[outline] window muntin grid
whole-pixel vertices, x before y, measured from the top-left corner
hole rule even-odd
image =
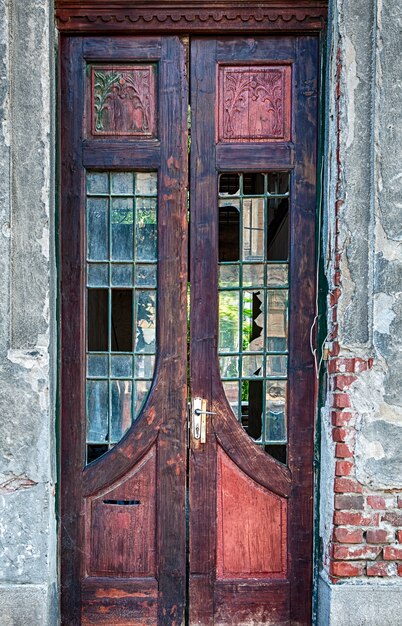
[[[87,417],[86,442],[87,463],[96,459],[116,444],[138,416],[145,401],[152,383],[156,352],[157,241],[157,172],[87,172],[86,206],[87,214],[87,355],[86,410]]]
[[[289,269],[288,253],[289,241],[289,212],[290,172],[269,172],[265,173],[222,173],[219,178],[219,336],[218,349],[222,381],[229,402],[237,418],[254,441],[282,460],[286,457],[278,450],[287,444],[286,408],[288,359],[288,315]]]

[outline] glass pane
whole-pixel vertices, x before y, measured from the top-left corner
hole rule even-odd
[[[264,220],[264,198],[257,198],[253,199],[243,199],[243,260],[264,260],[264,231],[265,227]]]
[[[219,176],[219,194],[225,195],[238,195],[240,192],[240,178],[239,174],[235,173],[224,173]]]
[[[92,172],[87,174],[87,194],[108,194],[108,174],[101,172]]]
[[[287,198],[276,198],[268,200],[268,217],[267,240],[267,259],[271,261],[279,261],[288,259],[289,238],[289,217],[288,212],[289,202]]]
[[[288,326],[287,322],[288,310],[288,291],[283,289],[284,290],[268,290],[268,310],[267,349],[270,351],[286,351],[287,347],[287,342]]]
[[[289,193],[289,172],[272,172],[268,174],[268,193],[275,195],[285,194]]]
[[[88,264],[88,277],[87,281],[89,286],[96,287],[102,286],[107,287],[109,284],[109,268],[107,264]]]
[[[115,260],[133,260],[133,222],[134,218],[133,211],[133,198],[112,198],[112,258]]]
[[[149,172],[147,173],[137,173],[136,178],[136,196],[146,195],[157,196],[157,172]]]
[[[287,357],[284,355],[276,355],[274,356],[272,355],[267,357],[266,369],[267,367],[266,376],[283,377],[287,377]]]
[[[108,355],[88,355],[87,360],[87,375],[90,377],[108,377],[109,373]]]
[[[242,347],[244,351],[262,351],[264,348],[264,290],[259,290],[255,291],[243,291],[243,312]]]
[[[133,265],[129,264],[119,264],[117,265],[112,265],[111,270],[111,281],[113,286],[123,286],[132,287],[134,282],[134,272]]]
[[[239,348],[239,292],[221,292],[219,295],[219,350],[223,352],[237,352]]]
[[[111,193],[118,195],[133,195],[134,191],[134,187],[133,172],[115,172],[111,174]]]
[[[157,237],[156,214],[156,200],[152,199],[142,198],[137,200],[136,225],[136,259],[140,261],[150,260],[151,261],[156,260],[157,256]]]
[[[136,286],[141,287],[156,287],[157,281],[157,268],[155,264],[151,265],[136,265]]]
[[[139,355],[135,357],[135,378],[140,379],[152,379],[155,365],[155,356],[151,355]]]
[[[151,384],[150,380],[139,380],[135,381],[136,395],[135,413],[135,417],[139,417],[138,416],[144,404],[150,388]]]
[[[265,436],[266,442],[286,441],[286,401],[287,383],[284,381],[267,381],[266,400]]]
[[[135,352],[142,352],[151,353],[155,352],[155,330],[156,308],[156,295],[154,291],[136,291],[136,341]]]
[[[239,267],[236,265],[221,265],[219,268],[219,287],[234,287],[239,286]]]
[[[239,382],[233,382],[223,381],[223,387],[225,391],[226,396],[231,407],[233,411],[238,419],[239,413]]]
[[[245,173],[243,176],[243,195],[264,195],[264,188],[265,176],[260,173]]]
[[[246,378],[255,377],[262,377],[264,373],[263,370],[263,355],[254,355],[250,356],[243,356],[242,363],[242,373],[243,377],[248,377]]]
[[[267,267],[267,282],[268,286],[286,286],[288,283],[288,264],[269,264]]]
[[[241,409],[241,422],[244,429],[245,429],[249,436],[256,440],[260,439],[262,435],[262,422],[263,400],[263,381],[246,380],[242,382]]]
[[[130,427],[132,422],[132,381],[124,380],[119,381],[113,380],[111,383],[112,404],[111,421],[111,442],[118,442]]]
[[[108,381],[87,380],[87,441],[97,443],[101,443],[107,441],[108,431],[108,408],[109,404],[108,395]]]
[[[239,360],[237,356],[229,356],[225,357],[221,357],[219,360],[220,364],[221,378],[235,378],[239,376]]]
[[[132,377],[133,373],[133,357],[130,355],[120,355],[116,356],[114,354],[111,358],[111,373],[112,377],[125,378]]]
[[[111,337],[112,351],[131,352],[133,349],[133,334],[132,330],[133,326],[133,310],[132,301],[133,299],[132,290],[112,289],[112,318]]]
[[[240,214],[239,201],[232,201],[229,205],[227,201],[219,205],[219,261],[222,262],[239,261],[240,257]]]
[[[264,264],[255,264],[251,265],[243,264],[243,286],[254,287],[264,286]]]
[[[109,256],[108,223],[109,218],[108,205],[108,198],[91,198],[90,196],[87,200],[87,252],[89,260],[108,260]]]
[[[87,306],[87,327],[88,351],[108,351],[108,289],[88,289],[87,294],[88,301]]]

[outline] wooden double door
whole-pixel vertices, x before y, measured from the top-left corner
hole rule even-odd
[[[176,36],[62,37],[60,54],[61,188],[60,209],[61,309],[61,435],[60,500],[62,623],[109,626],[311,624],[313,457],[315,377],[309,339],[315,308],[315,214],[318,39],[314,36],[284,36],[180,38]]]

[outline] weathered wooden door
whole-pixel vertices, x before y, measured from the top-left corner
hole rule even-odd
[[[61,37],[61,195],[60,199],[61,319],[61,474],[62,624],[102,624],[106,626],[309,624],[311,620],[313,432],[315,380],[309,340],[315,305],[315,203],[318,40],[316,36],[194,38],[188,49],[188,39],[171,36]],[[190,334],[187,323],[188,273],[187,269],[188,213],[190,217]],[[191,104],[191,142],[187,141],[187,104]],[[187,90],[187,66],[191,76],[191,97]],[[190,165],[190,202],[188,211],[188,160]]]

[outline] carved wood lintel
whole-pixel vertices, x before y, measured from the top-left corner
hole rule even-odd
[[[263,2],[235,2],[227,0],[216,2],[169,2],[163,1],[135,2],[124,0],[93,0],[89,2],[80,2],[76,0],[56,0],[56,19],[59,30],[73,32],[88,32],[92,33],[133,31],[139,28],[143,31],[206,32],[217,32],[223,28],[233,32],[241,30],[262,31],[280,31],[319,30],[324,27],[327,13],[327,0],[311,0],[289,1],[267,0]]]

